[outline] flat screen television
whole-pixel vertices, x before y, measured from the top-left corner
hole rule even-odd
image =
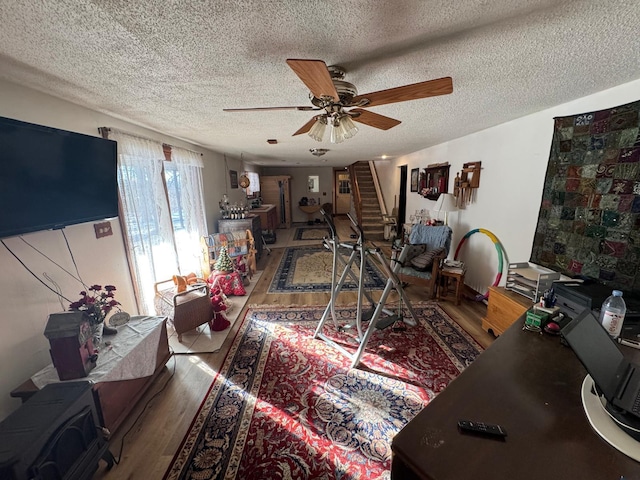
[[[116,142],[101,138],[0,117],[0,238],[8,237],[36,231],[62,228],[66,226],[109,218],[118,216],[117,169]]]

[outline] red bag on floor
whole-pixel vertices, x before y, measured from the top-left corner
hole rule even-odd
[[[242,296],[247,294],[241,277],[238,272],[227,272],[213,271],[209,277],[208,281],[212,288],[217,287],[226,295]]]

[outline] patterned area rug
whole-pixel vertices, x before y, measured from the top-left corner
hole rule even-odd
[[[322,340],[313,340],[312,335],[325,307],[294,307],[254,306],[250,308],[223,364],[164,478],[168,480],[183,479],[361,479],[389,479],[391,463],[391,439],[407,423],[440,391],[478,356],[482,348],[434,302],[413,305],[420,323],[400,332],[389,328],[375,333],[370,340],[359,369],[349,369],[350,360]],[[357,343],[347,333],[338,333],[332,323],[323,332],[347,348],[355,350]],[[353,307],[338,308],[338,316],[347,321],[354,316]]]
[[[269,288],[268,293],[292,293],[315,292],[328,292],[331,288],[331,276],[333,261],[333,253],[323,247],[292,247],[286,249]],[[383,289],[387,280],[378,267],[367,261],[365,276],[365,288],[370,289]],[[357,283],[348,280],[343,287],[346,290],[357,290]],[[342,272],[342,267],[339,263],[338,277]],[[359,275],[358,268],[353,268],[355,275]]]
[[[326,237],[330,235],[330,230],[325,226],[321,224],[316,227],[300,227],[296,229],[293,240],[321,240]]]

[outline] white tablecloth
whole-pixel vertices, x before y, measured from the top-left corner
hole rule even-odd
[[[86,380],[94,383],[125,380],[145,377],[153,374],[155,370],[158,347],[165,317],[133,316],[127,324],[119,327],[116,335],[103,337],[103,341],[111,341],[111,346],[102,345],[99,352],[96,366],[88,375],[71,381]],[[54,366],[50,364],[30,378],[39,389],[50,383],[60,382],[57,371]]]

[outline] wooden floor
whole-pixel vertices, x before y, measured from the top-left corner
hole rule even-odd
[[[175,355],[169,360],[165,369],[119,429],[110,439],[110,449],[120,463],[107,472],[103,461],[94,478],[114,480],[131,479],[161,479],[187,431],[194,416],[213,380],[215,373],[220,366],[241,322],[237,321],[221,350],[215,353],[200,355]],[[264,271],[246,304],[283,305],[327,305],[331,296],[327,293],[271,294],[267,293],[270,282],[284,252],[284,248],[276,248],[268,256],[264,251],[257,268]],[[495,338],[481,329],[481,319],[486,315],[486,305],[474,300],[463,300],[459,306],[455,306],[454,297],[450,295],[440,302],[441,307],[484,347],[488,347]],[[427,295],[418,286],[407,286],[404,292],[412,302],[428,300]],[[342,304],[355,303],[356,293],[344,292],[339,295],[338,301]],[[337,226],[341,240],[348,237],[350,233],[346,222],[337,220]],[[383,244],[377,244],[385,249],[389,248]],[[470,292],[469,297],[473,298],[474,292]],[[390,296],[389,303],[395,299]]]

